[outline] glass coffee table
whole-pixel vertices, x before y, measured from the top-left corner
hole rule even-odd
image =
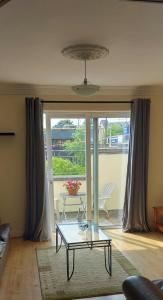
[[[62,223],[56,224],[56,253],[60,250],[62,243],[63,242],[66,248],[66,253],[67,275],[67,280],[70,280],[74,272],[75,262],[75,250],[88,248],[92,249],[98,247],[104,247],[104,259],[106,271],[112,276],[112,251],[111,238],[106,235],[99,227],[99,226],[91,221],[84,221],[86,222],[72,223]],[[70,272],[69,255],[69,251],[73,251],[72,262],[72,269]],[[59,235],[61,240],[60,245],[59,244]]]

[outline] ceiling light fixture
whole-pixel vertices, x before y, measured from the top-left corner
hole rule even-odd
[[[99,85],[95,85],[88,82],[86,74],[87,60],[93,60],[105,57],[109,54],[109,50],[105,47],[96,45],[89,45],[86,44],[82,45],[76,45],[67,47],[62,50],[62,54],[67,57],[78,60],[83,60],[84,62],[84,80],[82,84],[72,86],[72,90],[77,94],[82,95],[92,95],[99,91],[100,87]]]

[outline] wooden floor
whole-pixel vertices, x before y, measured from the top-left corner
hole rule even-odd
[[[51,246],[53,243],[49,242],[43,243],[35,243],[28,241],[24,241],[20,239],[12,239],[7,263],[3,277],[0,283],[0,300],[42,300],[41,296],[39,279],[37,269],[35,248]],[[133,264],[138,269],[142,275],[152,279],[163,278],[163,233],[134,234],[122,233],[121,229],[111,230],[107,230],[107,232],[112,238],[113,242]],[[125,298],[118,294],[117,296],[101,297],[92,298],[92,300],[121,300]]]

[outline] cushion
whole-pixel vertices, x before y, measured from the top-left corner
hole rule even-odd
[[[10,224],[3,224],[1,225],[0,226],[0,240],[6,242],[9,238],[11,229]]]
[[[123,282],[123,286],[122,284],[124,294],[128,300],[163,300],[163,294],[159,287],[150,280],[144,277],[140,276],[130,276]]]
[[[163,292],[163,279],[156,279],[158,280],[153,280],[152,282],[159,287],[162,292]]]
[[[5,250],[6,244],[6,242],[0,241],[0,260],[2,258]]]

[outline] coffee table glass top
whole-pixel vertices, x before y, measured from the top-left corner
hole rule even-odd
[[[88,222],[70,223],[64,223],[56,224],[59,230],[62,234],[67,244],[77,243],[105,241],[111,241],[111,238],[104,233],[99,227],[96,223],[95,225],[93,222],[86,221]]]

